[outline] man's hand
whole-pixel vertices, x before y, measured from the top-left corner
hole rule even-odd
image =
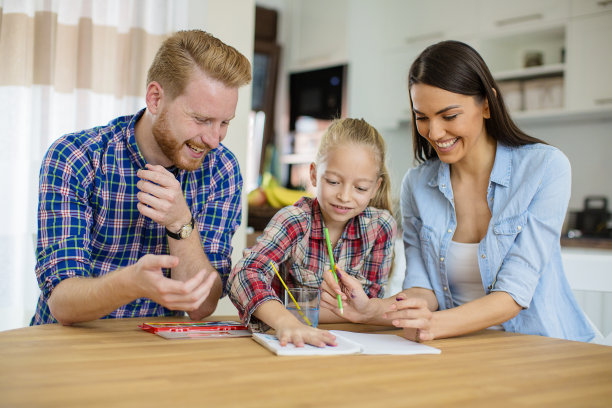
[[[139,170],[137,174],[141,179],[137,184],[139,191],[137,197],[139,201],[137,207],[141,214],[164,226],[170,231],[175,232],[190,221],[192,216],[184,197],[180,184],[176,178],[167,170],[163,166],[147,164],[145,169]]]
[[[207,298],[215,281],[217,273],[202,270],[187,281],[181,281],[165,277],[161,268],[172,268],[177,266],[180,260],[176,257],[169,255],[149,255],[142,256],[133,266],[134,270],[133,278],[136,298],[144,297],[149,298],[169,309],[174,310],[193,311],[198,309]]]

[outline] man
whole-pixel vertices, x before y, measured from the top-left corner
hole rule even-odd
[[[247,59],[236,50],[203,31],[193,30],[176,33],[162,44],[148,72],[145,109],[132,116],[116,118],[107,125],[63,136],[51,146],[43,161],[40,177],[36,276],[42,292],[31,324],[58,322],[68,324],[102,318],[181,315],[186,311],[193,320],[209,316],[215,309],[231,267],[231,239],[240,222],[242,180],[235,156],[221,144],[236,108],[239,87],[251,81],[251,67]]]

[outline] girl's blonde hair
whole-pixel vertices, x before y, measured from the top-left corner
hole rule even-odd
[[[379,167],[378,176],[382,181],[375,195],[371,200],[369,206],[387,210],[392,213],[390,193],[390,179],[388,171],[386,167],[386,146],[384,140],[378,131],[363,119],[343,118],[334,120],[322,137],[315,161],[318,165],[325,159],[328,152],[339,145],[352,143],[370,148]]]

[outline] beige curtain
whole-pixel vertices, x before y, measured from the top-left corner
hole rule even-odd
[[[186,1],[176,0],[0,0],[0,191],[2,196],[0,206],[0,330],[27,325],[34,309],[38,293],[34,272],[34,257],[38,192],[38,171],[43,156],[51,142],[66,133],[106,123],[116,116],[134,113],[145,105],[143,99],[147,69],[159,45],[169,33],[185,27],[187,18]]]

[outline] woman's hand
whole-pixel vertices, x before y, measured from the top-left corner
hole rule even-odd
[[[431,329],[432,325],[433,313],[428,307],[428,303],[425,299],[418,297],[408,297],[403,293],[399,293],[396,297],[396,302],[391,305],[383,317],[390,319],[393,326],[403,328],[404,334],[407,339],[419,342],[422,341],[433,340],[435,337]]]
[[[336,266],[336,273],[339,280],[337,284],[330,269],[323,274],[324,279],[321,288],[321,307],[328,309],[337,315],[353,322],[362,322],[370,313],[371,301],[363,289],[362,284],[356,279]],[[341,296],[343,307],[343,314],[340,313],[337,296]]]
[[[282,347],[285,346],[289,343],[293,343],[297,347],[304,347],[305,344],[309,344],[318,347],[324,347],[327,345],[336,346],[335,336],[330,332],[308,326],[300,322],[292,315],[290,313],[281,320],[280,320],[276,328],[276,335]]]

